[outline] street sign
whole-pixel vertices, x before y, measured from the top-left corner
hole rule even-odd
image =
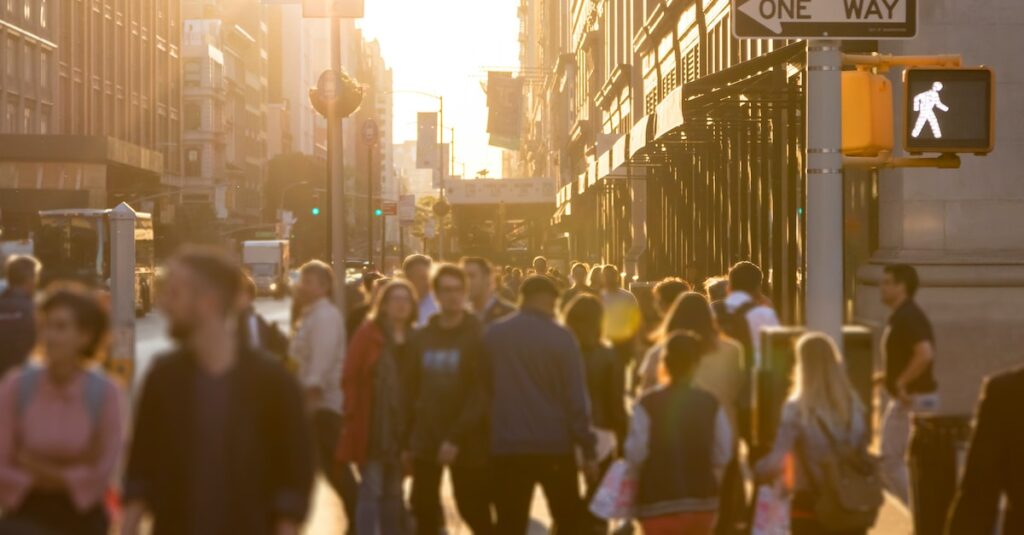
[[[381,206],[382,215],[387,216],[394,216],[398,214],[398,203],[391,201],[382,201]]]
[[[986,154],[992,151],[994,146],[994,74],[989,68],[908,68],[904,73],[904,149],[911,153],[935,152],[942,153],[965,153]]]
[[[917,0],[732,0],[734,19],[733,30],[736,38],[767,39],[906,39],[915,37],[917,30]]]
[[[416,195],[402,195],[399,197],[398,212],[399,220],[401,224],[411,224],[415,222],[416,214]]]
[[[304,18],[363,18],[364,14],[364,0],[302,0]]]

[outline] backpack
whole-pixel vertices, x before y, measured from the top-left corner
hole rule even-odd
[[[102,414],[106,389],[105,380],[100,373],[87,370],[83,390],[83,395],[88,414],[94,429],[98,427]],[[24,367],[23,373],[18,379],[16,398],[16,414],[21,417],[38,388],[44,369],[37,366],[28,365]]]
[[[720,330],[727,336],[740,343],[744,351],[744,365],[746,370],[751,370],[754,359],[753,342],[748,321],[746,315],[759,304],[752,300],[729,312],[724,300],[716,301],[713,306]]]
[[[812,482],[818,494],[815,504],[815,517],[822,527],[830,531],[862,531],[873,527],[884,500],[883,487],[879,472],[878,461],[862,448],[839,443],[826,425],[820,418],[816,418],[817,424],[827,439],[831,450],[830,454],[821,464],[824,481]],[[808,469],[808,478],[813,478]]]

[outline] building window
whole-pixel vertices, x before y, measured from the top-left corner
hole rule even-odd
[[[185,87],[201,87],[201,61],[199,60],[189,59],[184,62],[184,68],[183,66],[185,82],[184,83]]]
[[[47,18],[48,20],[47,0],[40,0],[39,15],[40,19],[39,23],[41,28],[46,28],[48,23]]]
[[[6,7],[8,12],[13,12],[14,10],[14,0],[6,0]]]
[[[7,102],[5,108],[5,127],[9,133],[17,133],[16,114],[16,101],[12,99]]]
[[[200,130],[202,127],[202,122],[201,109],[198,103],[187,103],[184,107],[184,125],[186,130]]]
[[[23,64],[24,77],[25,81],[30,83],[34,82],[33,74],[32,49],[29,44],[25,44],[24,47],[22,60]]]
[[[48,106],[44,106],[41,111],[40,115],[39,128],[39,133],[44,135],[49,134],[49,125],[51,118],[51,110]]]
[[[6,72],[7,76],[12,77],[16,76],[17,60],[17,42],[14,37],[9,37],[7,41],[6,52]]]
[[[46,51],[42,51],[40,55],[40,87],[43,89],[48,89],[50,84],[50,53]]]
[[[186,149],[185,158],[185,176],[201,176],[201,163],[200,150],[196,148]]]
[[[32,11],[31,2],[28,0],[24,0],[24,17],[26,21],[31,20],[32,16]]]
[[[22,132],[28,134],[34,133],[34,114],[32,108],[28,105],[23,112],[23,128]]]

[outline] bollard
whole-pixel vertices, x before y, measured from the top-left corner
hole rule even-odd
[[[914,416],[909,448],[908,463],[911,485],[910,491],[913,515],[914,531],[917,535],[941,535],[944,531],[949,509],[954,498],[971,429],[971,417],[967,415],[921,415]]]

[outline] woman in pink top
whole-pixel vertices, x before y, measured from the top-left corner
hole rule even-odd
[[[41,365],[27,365],[8,373],[0,384],[0,508],[4,513],[0,532],[32,532],[33,528],[48,533],[107,534],[108,521],[104,505],[105,492],[122,447],[121,402],[118,387],[98,373],[87,369],[105,341],[108,324],[107,314],[92,294],[68,289],[61,289],[49,295],[41,305],[40,336]]]

